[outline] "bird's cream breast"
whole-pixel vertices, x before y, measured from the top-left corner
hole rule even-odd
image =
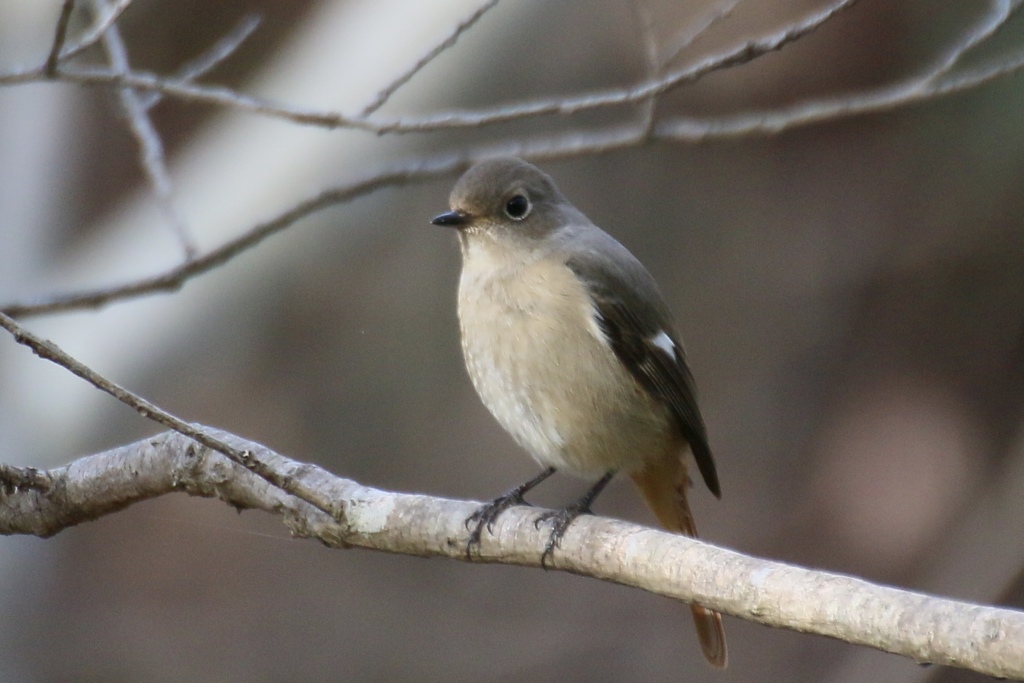
[[[560,259],[548,258],[504,268],[495,267],[499,260],[471,253],[465,257],[459,288],[459,313],[463,351],[469,375],[484,404],[508,432],[541,463],[584,475],[640,465],[635,459],[658,450],[671,439],[667,411],[651,399],[621,365],[597,325],[588,293],[575,275]]]

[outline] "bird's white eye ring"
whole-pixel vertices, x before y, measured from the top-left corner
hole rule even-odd
[[[520,221],[526,218],[530,213],[532,209],[532,204],[527,196],[523,193],[517,193],[505,202],[504,213],[513,220]]]

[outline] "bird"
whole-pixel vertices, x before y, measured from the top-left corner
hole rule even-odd
[[[495,420],[544,468],[538,475],[478,509],[465,521],[471,530],[467,556],[506,508],[528,504],[523,495],[558,471],[595,482],[582,498],[562,510],[541,514],[535,524],[549,521],[553,529],[541,559],[546,567],[568,526],[581,514],[591,514],[591,504],[618,472],[628,474],[663,527],[672,532],[697,538],[697,529],[686,497],[690,484],[687,459],[691,454],[708,489],[720,499],[720,483],[685,352],[666,303],[652,275],[633,254],[566,200],[550,176],[531,164],[518,158],[494,158],[476,163],[458,179],[449,197],[449,209],[430,222],[456,230],[462,259],[457,306],[463,356],[472,385]],[[694,603],[691,608],[703,654],[713,667],[725,668],[727,650],[721,614]]]

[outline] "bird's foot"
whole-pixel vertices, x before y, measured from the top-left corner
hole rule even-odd
[[[555,473],[555,467],[547,467],[532,479],[508,491],[491,502],[479,508],[465,521],[467,530],[472,526],[471,534],[466,546],[466,558],[471,559],[474,546],[479,547],[483,529],[486,528],[489,533],[493,533],[493,526],[498,516],[511,507],[519,505],[529,506],[530,504],[523,498],[524,494]]]
[[[541,557],[542,568],[549,569],[548,563],[552,559],[555,548],[560,547],[562,537],[572,522],[579,516],[592,514],[588,500],[582,500],[563,509],[544,512],[534,520],[535,527],[539,529],[542,523],[550,521],[552,528],[549,538]]]
[[[482,533],[485,528],[489,533],[493,533],[493,526],[499,516],[508,508],[520,505],[527,506],[531,505],[524,498],[518,487],[475,510],[465,521],[466,528],[472,530],[465,550],[467,559],[471,559],[473,550],[480,547]]]

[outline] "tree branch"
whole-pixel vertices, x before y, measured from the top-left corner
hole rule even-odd
[[[114,24],[134,0],[117,0],[106,5],[103,12],[94,18],[94,23],[77,43],[67,46],[60,54],[60,61],[67,61],[77,56],[100,41],[108,28]]]
[[[161,208],[182,248],[186,262],[196,256],[196,249],[184,220],[174,205],[172,183],[166,166],[162,141],[154,126],[140,95],[130,88],[121,88],[117,93],[131,132],[139,146],[141,164]],[[102,41],[111,67],[115,72],[124,74],[130,72],[127,49],[116,24],[111,24],[103,34]],[[92,4],[96,15],[100,16],[107,3],[103,0],[94,0]]]
[[[52,77],[56,75],[61,55],[61,51],[65,42],[71,15],[74,9],[75,4],[75,0],[64,0],[58,20],[56,24],[53,42],[49,53],[43,67],[43,72],[48,77]]]
[[[263,20],[259,14],[247,14],[236,25],[207,50],[181,66],[176,73],[175,77],[184,81],[195,80],[208,72],[231,56],[255,31]],[[148,92],[140,96],[140,101],[143,107],[148,110],[157,104],[162,98],[158,92]]]
[[[691,46],[721,21],[729,17],[741,0],[726,0],[715,7],[691,26],[684,27],[669,43],[669,48],[662,62],[668,64],[675,60],[683,51]]]
[[[316,491],[309,490],[293,479],[279,476],[275,470],[269,469],[249,452],[237,449],[213,436],[206,431],[187,422],[113,382],[65,352],[52,342],[38,337],[9,317],[0,312],[0,326],[10,332],[17,342],[28,347],[39,357],[57,364],[133,409],[143,417],[158,423],[194,440],[198,443],[222,454],[233,462],[263,478],[269,483],[329,514],[335,513],[331,501],[319,497]]]
[[[692,65],[673,70],[660,77],[629,86],[598,91],[573,96],[521,103],[474,111],[451,111],[418,118],[375,119],[327,111],[313,111],[239,93],[226,87],[201,85],[175,78],[167,78],[140,71],[121,73],[115,70],[89,68],[61,69],[55,78],[84,85],[151,90],[184,100],[221,106],[286,120],[303,125],[361,130],[381,135],[432,131],[482,126],[547,115],[567,116],[595,109],[640,103],[684,85],[695,82],[714,72],[748,63],[771,52],[777,51],[814,31],[839,12],[852,6],[857,0],[834,0],[823,9],[772,34],[749,40],[722,53],[705,58]],[[0,85],[34,82],[46,78],[41,69],[0,74]]]
[[[731,117],[703,118],[676,117],[659,122],[656,126],[655,135],[656,139],[694,142],[735,137],[776,134],[792,129],[832,120],[866,114],[890,111],[916,103],[972,89],[1001,77],[1024,69],[1024,50],[1005,59],[981,65],[933,81],[916,78],[851,95],[814,100],[779,109],[746,113]]]
[[[433,47],[410,67],[379,92],[373,101],[361,110],[360,115],[366,117],[380,109],[400,87],[410,80],[438,56],[445,51],[455,45],[459,37],[473,26],[479,19],[496,5],[499,0],[488,0],[474,10],[469,16],[454,27],[445,39]]]
[[[485,125],[545,115],[570,115],[593,109],[640,104],[650,109],[642,122],[601,130],[564,130],[552,137],[496,144],[408,163],[311,197],[194,260],[154,276],[113,287],[59,296],[37,304],[14,304],[2,310],[20,316],[91,307],[182,286],[185,282],[222,264],[315,211],[387,187],[456,173],[484,155],[515,154],[535,160],[599,153],[660,140],[694,140],[769,133],[814,122],[887,109],[967,89],[1024,67],[1024,52],[953,73],[964,55],[1000,31],[1022,0],[992,0],[988,11],[917,76],[876,90],[807,102],[785,109],[704,120],[677,118],[656,123],[652,111],[659,96],[718,70],[744,64],[799,39],[855,1],[829,0],[824,9],[776,32],[662,74],[649,15],[639,0],[649,68],[645,79],[626,87],[473,111],[444,112],[421,118],[370,117],[390,96],[474,24],[497,0],[487,0],[357,116],[308,110],[194,82],[196,76],[231,53],[256,25],[246,21],[207,55],[174,78],[130,70],[115,23],[132,0],[105,3],[93,26],[77,44],[64,45],[74,0],[64,0],[46,64],[27,70],[0,74],[0,86],[54,80],[120,90],[158,195],[169,197],[170,187],[159,141],[145,110],[163,94],[325,128],[343,127],[377,133],[424,132]],[[153,420],[176,430],[48,471],[0,465],[0,533],[49,536],[71,526],[118,511],[138,501],[176,491],[219,499],[238,508],[260,509],[280,516],[295,535],[318,539],[334,548],[356,546],[392,552],[464,559],[468,535],[465,522],[475,503],[378,491],[287,458],[238,437],[186,422],[109,380],[0,313],[0,325],[43,358],[55,362]],[[753,558],[688,539],[613,520],[585,516],[572,525],[552,563],[555,568],[698,603],[762,624],[815,633],[908,656],[918,661],[954,665],[1002,677],[1024,677],[1024,613],[956,602],[869,584],[864,581]],[[536,510],[516,507],[505,514],[471,560],[539,567],[548,532],[535,528]],[[111,68],[65,69],[63,64],[103,38],[111,52]],[[727,0],[703,24],[678,38],[665,64],[728,13],[739,0]]]
[[[14,302],[0,306],[0,313],[21,318],[57,312],[100,307],[114,301],[130,299],[155,293],[176,291],[186,282],[221,265],[318,210],[363,196],[379,189],[451,174],[466,169],[474,158],[470,155],[442,155],[405,164],[338,187],[325,190],[295,205],[275,217],[251,227],[237,237],[206,253],[157,275],[113,286],[54,295],[34,302]]]
[[[708,607],[761,624],[822,635],[910,657],[915,660],[966,668],[998,677],[1024,678],[1024,612],[970,604],[872,584],[855,578],[755,558],[695,540],[612,519],[584,515],[571,525],[549,567],[620,584]],[[295,536],[316,539],[333,548],[359,547],[396,553],[465,560],[469,532],[464,522],[478,503],[377,490],[331,474],[317,466],[293,461],[262,446],[221,431],[200,429],[211,438],[251,454],[278,478],[293,481],[331,503],[333,516],[286,493],[215,452],[178,433],[169,432],[34,475],[49,481],[49,487],[7,487],[8,493],[0,495],[0,533],[51,536],[67,528],[118,511],[134,503],[176,491],[218,499],[239,509],[259,509],[279,516]],[[472,561],[539,567],[549,531],[533,524],[541,510],[518,506],[507,511],[484,538]]]
[[[839,118],[886,111],[925,100],[974,88],[994,79],[1024,68],[1024,51],[953,74],[949,73],[968,52],[997,33],[1024,4],[1023,0],[992,0],[989,10],[963,32],[962,36],[919,73],[900,82],[853,94],[812,100],[783,108],[760,112],[749,112],[737,116],[702,119],[679,117],[658,123],[656,132],[659,137],[679,141],[692,141],[757,134],[775,134],[785,130]]]
[[[251,227],[219,247],[160,273],[121,284],[52,295],[35,300],[0,304],[0,314],[20,319],[60,312],[100,308],[108,304],[154,294],[176,291],[193,278],[210,271],[319,210],[355,199],[381,189],[448,176],[464,171],[477,160],[497,156],[517,156],[536,161],[570,158],[584,154],[595,155],[640,145],[648,140],[644,123],[597,130],[580,130],[548,137],[485,145],[457,153],[422,158],[383,170],[356,181],[325,190],[287,209],[275,217]]]
[[[471,112],[447,112],[417,119],[400,119],[375,124],[377,134],[414,132],[489,125],[544,115],[556,115],[565,116],[607,107],[641,103],[669,92],[683,85],[696,82],[711,73],[748,63],[769,53],[777,51],[811,33],[837,14],[855,4],[856,0],[838,0],[830,3],[823,9],[772,34],[749,40],[724,52],[703,59],[694,64],[670,71],[664,75],[624,88],[615,88],[562,98],[520,103],[502,107]]]
[[[225,87],[192,83],[190,77],[164,77],[140,71],[118,72],[114,70],[93,68],[61,69],[52,76],[42,67],[0,74],[0,86],[32,83],[53,79],[97,87],[130,88],[197,103],[209,104],[329,129],[347,128],[380,134],[418,132],[486,125],[549,114],[570,115],[596,108],[641,103],[718,70],[744,64],[799,39],[853,4],[853,0],[845,0],[833,3],[809,17],[774,34],[754,40],[659,77],[626,87],[568,97],[475,111],[447,112],[416,119],[378,120],[326,111],[315,111],[244,94]],[[1021,6],[1020,0],[991,0],[990,9],[921,75],[870,91],[808,101],[778,109],[705,119],[678,117],[658,124],[652,138],[670,141],[695,141],[777,133],[783,130],[866,113],[880,112],[973,88],[1024,68],[1024,53],[1015,54],[953,74],[948,72],[967,52],[996,33]],[[108,18],[129,5],[127,0],[119,0],[110,15],[89,33],[88,39],[94,42],[93,34],[110,23]],[[66,49],[61,59],[71,56]]]

